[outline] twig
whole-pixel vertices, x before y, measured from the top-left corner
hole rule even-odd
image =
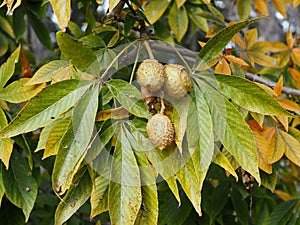
[[[246,78],[254,82],[256,82],[264,84],[267,86],[272,87],[272,88],[275,87],[276,83],[269,80],[267,80],[257,75],[250,73],[246,72],[248,73],[245,73]],[[286,87],[283,87],[282,89],[282,93],[284,93],[290,95],[296,96],[300,96],[300,90],[295,89]]]

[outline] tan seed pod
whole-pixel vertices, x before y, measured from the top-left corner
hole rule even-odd
[[[159,113],[157,114],[156,114],[150,118],[147,124],[147,131],[149,138],[153,144],[161,150],[165,149],[164,148],[172,143],[174,139],[174,129],[173,125],[171,121],[167,116],[160,113]]]
[[[145,59],[140,65],[137,71],[137,79],[141,86],[147,87],[150,91],[155,92],[157,91],[163,86],[164,82],[164,68],[162,64],[155,60],[151,59]]]
[[[169,64],[164,67],[165,77],[164,90],[167,96],[173,98],[178,99],[182,97],[187,93],[191,91],[192,86],[192,82],[190,77],[183,66],[175,64]]]

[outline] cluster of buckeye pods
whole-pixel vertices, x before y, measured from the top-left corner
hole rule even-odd
[[[141,91],[145,101],[149,97],[161,97],[161,103],[164,104],[163,101],[164,98],[170,100],[175,99],[179,99],[183,97],[189,92],[191,91],[192,85],[191,79],[184,66],[176,64],[169,64],[163,65],[156,60],[152,59],[145,59],[140,65],[137,71],[137,79],[141,86]],[[148,120],[147,127],[147,131],[149,138],[153,144],[161,150],[165,149],[169,145],[174,141],[175,132],[174,127],[170,119],[167,115],[164,115],[164,107],[162,104],[160,112],[154,115]]]

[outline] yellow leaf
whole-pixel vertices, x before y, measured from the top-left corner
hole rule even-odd
[[[198,41],[198,44],[203,48],[204,47],[206,43],[201,41]]]
[[[300,72],[297,70],[293,68],[289,68],[289,71],[295,81],[295,83],[296,87],[300,89]]]
[[[245,49],[246,47],[245,43],[244,42],[241,37],[237,34],[235,35],[234,36],[231,40],[233,42],[239,45],[241,48]]]
[[[251,51],[247,51],[247,55],[248,54],[251,52],[251,56],[252,56],[255,62],[256,63],[262,66],[270,67],[274,67],[276,64],[276,59],[270,56],[266,55],[259,51]]]
[[[265,172],[269,174],[273,173],[272,172],[272,164],[269,164],[268,162],[269,146],[267,141],[265,137],[260,134],[259,132],[255,131],[254,132],[254,136],[258,152],[258,160],[259,168]]]
[[[67,26],[70,19],[71,13],[71,1],[69,0],[50,0],[53,10],[57,18],[60,29],[64,31]]]
[[[252,46],[247,49],[250,51],[258,51],[262,53],[265,53],[271,51],[271,49],[273,44],[272,42],[258,41],[260,42],[255,42]]]
[[[122,0],[109,0],[109,12],[112,12],[117,6],[121,1]]]
[[[280,52],[289,50],[288,46],[281,42],[267,42],[269,43],[268,45],[269,51],[274,52]]]
[[[230,62],[235,63],[242,66],[248,66],[248,65],[243,59],[236,57],[232,55],[229,55],[225,56]]]
[[[165,0],[152,0],[146,7],[144,13],[150,23],[150,24],[154,24],[163,14],[166,10],[167,9],[170,2],[171,1]]]
[[[283,138],[279,129],[276,129],[275,133],[274,134],[269,143],[270,151],[268,155],[267,156],[269,165],[270,164],[272,164],[276,162],[281,159],[285,152],[287,147],[285,142]]]
[[[235,177],[236,181],[238,180],[238,177],[235,171],[235,170],[227,158],[223,153],[218,150],[218,152],[216,156],[213,161],[215,163],[225,169],[227,172]]]
[[[277,64],[279,68],[285,67],[289,62],[290,60],[291,51],[289,49],[288,51],[284,51],[278,54],[274,55],[274,58],[275,56],[277,60]]]
[[[294,0],[293,3],[293,9],[294,9],[300,4],[300,0]]]
[[[246,51],[246,54],[250,63],[252,66],[253,68],[254,66],[254,62],[255,64],[254,58],[251,53],[252,52]]]
[[[262,127],[264,122],[265,116],[262,114],[251,112],[250,113],[250,114],[253,118],[259,125],[261,127]]]
[[[300,148],[300,144],[299,141],[289,134],[283,131],[279,131],[281,134],[283,138],[284,142],[286,146],[286,149],[285,154],[287,158],[297,165],[300,166],[300,156],[299,152]]]
[[[289,118],[286,116],[281,116],[279,115],[275,117],[277,118],[277,119],[284,128],[286,132],[287,130],[288,132],[289,122]]]
[[[275,97],[274,95],[275,99],[276,98],[282,93],[283,83],[283,79],[282,74],[279,79],[274,88]]]
[[[6,101],[0,99],[0,108],[1,108],[7,111],[10,111],[10,109]]]
[[[215,70],[216,73],[220,74],[231,75],[231,72],[230,67],[225,58],[222,58],[220,62],[216,65]]]
[[[292,61],[300,67],[300,48],[293,48],[292,51],[292,56],[291,54],[292,60]]]
[[[207,32],[205,37],[208,38],[212,38],[217,32],[218,34],[218,31],[222,28],[220,26],[214,25],[212,26],[211,26]]]
[[[274,6],[278,12],[282,14],[286,19],[287,17],[286,10],[286,6],[284,1],[282,0],[272,0],[272,1],[274,5]]]
[[[295,102],[288,99],[282,99],[278,100],[278,103],[284,108],[290,111],[296,112],[300,112],[300,106]]]
[[[290,48],[292,48],[294,44],[293,39],[292,33],[291,32],[289,28],[286,34],[286,38],[287,46]]]
[[[285,201],[286,201],[296,198],[292,196],[288,193],[280,190],[274,190],[274,193],[280,198]]]
[[[110,119],[121,119],[128,118],[130,114],[129,113],[126,109],[122,107],[118,107],[118,108],[108,110],[104,110],[97,113],[95,121],[104,121]]]
[[[251,29],[245,32],[245,36],[244,36],[246,44],[247,49],[248,49],[253,45],[255,41],[258,37],[258,33],[256,28],[252,28],[254,29]]]
[[[9,166],[9,162],[10,158],[13,148],[13,141],[9,138],[1,138],[0,141],[0,158],[4,164],[6,168],[7,170]],[[7,120],[4,112],[0,107],[0,129],[6,126],[7,124]]]
[[[253,0],[253,2],[258,13],[259,15],[260,13],[266,16],[270,15],[268,13],[267,3],[268,5],[267,0]]]

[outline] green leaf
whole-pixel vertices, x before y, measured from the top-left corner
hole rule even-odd
[[[218,86],[214,83],[207,84],[206,82],[194,77],[194,78],[198,85],[204,93],[209,104],[210,109],[213,121],[214,132],[215,132],[218,138],[224,146],[234,157],[242,167],[244,169],[256,178],[256,179],[260,184],[260,179],[258,167],[258,161],[256,145],[255,143],[253,134],[246,122],[237,109],[225,98],[218,92],[214,88]]]
[[[175,143],[176,143],[179,150],[181,152],[183,151],[182,147],[183,141],[186,131],[187,127],[188,111],[189,106],[190,102],[190,98],[188,97],[187,97],[173,103],[174,107],[173,111],[172,120],[174,126],[175,132]]]
[[[126,128],[123,124],[120,129],[120,130],[115,148],[111,170],[111,175],[109,189],[109,209],[111,221],[112,225],[116,224],[120,225],[124,224],[129,225],[134,223],[136,219],[142,203],[141,182],[139,168],[134,155],[133,150],[127,137],[126,136]]]
[[[111,172],[111,164],[112,160],[110,153],[106,151],[101,151],[101,152],[97,158],[93,161],[93,170],[97,173],[97,177],[94,178],[93,183],[90,202],[91,202],[91,213],[90,217],[92,218],[102,213],[103,212],[108,210],[108,205],[106,201],[108,192],[110,172]],[[106,194],[106,200],[104,197]]]
[[[14,73],[15,68],[15,64],[17,63],[19,58],[20,50],[21,47],[19,46],[11,55],[7,60],[6,62],[1,65],[0,70],[0,89],[2,89],[5,85],[6,83],[11,77]]]
[[[69,78],[71,77],[71,73],[73,68],[68,61],[64,60],[54,60],[42,66],[26,84],[27,85],[31,85],[43,83],[48,82],[53,80],[58,81],[59,81],[63,78]],[[59,80],[56,79],[58,78]]]
[[[5,188],[5,192],[8,199],[15,205],[22,209],[23,213],[24,213],[26,222],[28,221],[31,210],[32,211],[36,198],[37,194],[38,186],[36,181],[32,175],[28,164],[26,160],[19,154],[15,150],[12,154],[11,159],[10,169],[7,171],[2,168],[3,183]]]
[[[238,6],[238,13],[240,20],[244,20],[248,18],[252,9],[251,3],[250,0],[244,0],[242,1],[238,1],[237,8]]]
[[[182,159],[185,164],[184,165],[176,174],[177,178],[183,189],[185,193],[191,202],[195,210],[198,214],[200,216],[202,215],[201,208],[201,193],[203,182],[205,178],[207,170],[201,171],[196,170],[196,169],[193,162],[193,157],[195,156],[191,156],[188,151],[184,151],[183,153],[183,157]]]
[[[286,224],[282,222],[290,217],[294,207],[299,201],[299,199],[294,199],[292,200],[291,200],[283,202],[277,206],[273,212],[270,215],[267,220],[267,221],[264,222],[264,225],[277,225]]]
[[[149,118],[150,114],[147,110],[147,108],[145,104],[139,91],[132,85],[122,80],[114,79],[107,82],[107,86],[114,96],[120,103],[123,107],[127,109],[130,113],[139,117],[145,118]]]
[[[1,206],[3,195],[4,197],[5,191],[4,183],[3,179],[2,172],[0,172],[0,204]],[[0,166],[0,171],[2,171],[3,167],[1,163]]]
[[[159,224],[178,225],[187,224],[189,224],[185,222],[190,215],[191,215],[192,207],[188,199],[184,194],[183,190],[181,188],[180,193],[180,197],[182,200],[181,204],[179,206],[177,201],[172,194],[167,188],[165,183],[160,183],[158,187],[159,193]]]
[[[26,22],[24,17],[25,15],[25,11],[23,7],[19,7],[21,8],[16,9],[13,14],[13,31],[14,29],[15,37],[16,41],[20,41],[18,40],[22,37],[26,30]]]
[[[134,149],[134,154],[136,158],[140,171],[141,182],[142,200],[144,207],[141,207],[136,220],[135,224],[139,224],[150,225],[157,224],[158,220],[158,197],[156,183],[156,177],[154,171],[149,162],[146,156],[143,151],[145,150],[139,144],[140,138],[142,134],[138,130],[134,130],[130,132],[126,129],[126,135],[130,142],[130,143]]]
[[[58,21],[59,26],[63,31],[66,28],[70,19],[71,13],[71,1],[69,0],[50,0],[50,2],[51,4]]]
[[[51,130],[55,124],[59,122],[61,120],[58,120],[60,119],[56,120],[50,123],[43,128],[40,134],[40,135],[39,139],[38,144],[34,152],[37,152],[43,149],[45,149],[47,141],[49,135]]]
[[[263,89],[256,85],[252,82],[240,77],[216,74],[212,75],[204,76],[202,77],[210,83],[218,81],[217,89],[228,98],[238,105],[250,111],[266,115],[277,115],[292,116],[288,112],[283,109],[276,100],[266,93]]]
[[[11,154],[13,150],[13,143],[11,139],[9,138],[1,138],[0,141],[0,158],[4,164],[7,170],[9,166],[9,162]],[[7,125],[7,120],[4,112],[0,107],[0,129]]]
[[[188,5],[186,6],[188,14],[188,15],[190,19],[197,27],[201,29],[205,32],[209,31],[208,30],[208,26],[207,21],[205,18],[199,16],[198,14],[204,11],[199,7],[196,7],[192,5]]]
[[[71,117],[67,117],[63,119],[54,124],[54,125],[51,129],[47,138],[47,140],[45,146],[45,150],[42,159],[44,159],[50,156],[55,155],[56,155],[60,147],[61,142],[63,138],[67,131],[68,127],[70,123]]]
[[[146,7],[144,13],[150,23],[150,24],[154,24],[164,13],[168,7],[168,6],[170,2],[169,0],[152,0]]]
[[[248,225],[249,223],[249,216],[248,212],[249,212],[248,206],[244,198],[238,189],[240,188],[237,184],[233,184],[232,186],[231,197],[233,205],[237,215],[238,221],[239,221],[241,225]]]
[[[9,42],[6,38],[1,32],[0,35],[0,40],[1,38],[0,47],[0,57],[1,57],[5,55],[9,48]]]
[[[213,189],[211,196],[210,203],[211,201],[210,208],[210,220],[212,221],[216,220],[215,219],[218,215],[224,208],[227,203],[227,197],[229,194],[230,187],[229,187],[228,183],[220,183],[217,187]]]
[[[100,135],[100,136],[95,138],[92,143],[91,148],[88,152],[85,158],[86,162],[89,163],[93,160],[100,154],[101,154],[102,150],[104,150],[105,147],[113,137],[116,131],[116,130],[118,123],[114,123],[104,130],[101,130]]]
[[[27,10],[27,14],[29,22],[35,32],[36,35],[41,43],[50,50],[52,49],[52,42],[51,40],[49,31],[46,25],[44,24],[33,10]]]
[[[198,151],[199,156],[196,160],[196,171],[206,170],[209,166],[213,158],[214,150],[214,142],[213,125],[212,118],[208,103],[204,94],[200,88],[194,82],[193,89],[193,100],[192,100],[194,104],[191,104],[189,109],[188,124],[187,135],[190,154],[193,154],[194,151]]]
[[[29,101],[26,105],[10,123],[4,128],[0,132],[0,137],[10,137],[15,136],[19,134],[28,132],[44,126],[48,124],[62,114],[72,107],[78,100],[87,90],[93,83],[85,82],[77,80],[69,80],[56,83],[44,89],[37,95]]]
[[[82,71],[84,71],[88,68],[90,64],[96,60],[96,56],[93,51],[89,48],[83,45],[77,40],[76,40],[69,35],[59,30],[56,34],[57,41],[61,51],[62,51],[63,56],[71,60],[72,63]]]
[[[260,171],[261,181],[262,185],[267,188],[272,192],[274,192],[277,182],[277,178],[275,170],[274,172],[273,170],[271,174],[268,174],[262,171]]]
[[[174,153],[174,149],[168,148],[164,149],[164,151],[158,151],[153,148],[155,148],[148,138],[146,139],[144,143],[145,144],[141,144],[141,148],[147,150],[145,153],[148,159],[157,171],[168,184],[168,185],[178,202],[179,203],[180,203],[180,199],[175,174],[178,170],[178,165],[180,160],[179,153]]]
[[[176,39],[180,42],[184,36],[188,28],[188,17],[187,12],[185,7],[183,5],[181,8],[177,8],[176,4],[174,2],[173,4],[168,15],[169,23],[171,29],[174,33],[176,37]]]
[[[0,23],[1,25],[0,30],[1,30],[10,37],[10,38],[15,39],[15,37],[13,29],[10,23],[9,22],[7,17],[0,16]]]
[[[249,25],[265,17],[259,17],[261,18],[257,18],[249,20],[236,23],[234,25],[227,27],[223,29],[207,42],[205,46],[201,49],[196,60],[194,67],[194,69],[200,69],[205,66],[211,60],[222,50],[235,34]]]
[[[75,176],[72,185],[62,200],[57,207],[55,214],[55,225],[60,225],[67,221],[88,199],[90,195],[92,187],[92,184],[88,173],[86,168],[82,168]]]
[[[77,171],[86,154],[87,150],[89,144],[94,130],[96,113],[98,106],[98,86],[95,86],[84,94],[79,100],[74,107],[72,117],[72,123],[70,123],[69,128],[61,142],[59,150],[55,161],[52,178],[53,183],[53,188],[57,193],[62,194],[68,189],[72,181],[74,175]]]
[[[13,82],[3,89],[0,90],[0,99],[7,101],[11,103],[18,103],[26,101],[30,99],[40,92],[45,86],[45,84],[26,86],[24,85],[31,79],[29,78],[22,78],[18,80]]]

